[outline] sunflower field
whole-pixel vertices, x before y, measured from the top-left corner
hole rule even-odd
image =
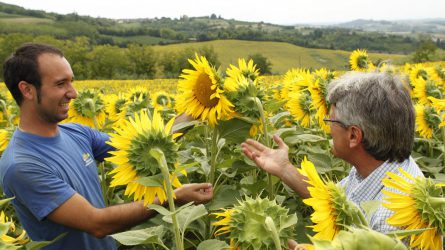
[[[331,153],[330,126],[323,121],[329,114],[329,104],[326,100],[328,84],[345,73],[321,68],[312,71],[300,68],[289,69],[284,76],[262,76],[253,61],[240,60],[224,70],[214,68],[205,57],[197,55],[189,60],[191,67],[183,70],[180,79],[75,81],[78,97],[70,103],[69,118],[63,122],[81,123],[110,134],[109,144],[117,149],[99,165],[98,171],[106,204],[110,205],[139,200],[159,213],[156,217],[128,231],[111,235],[124,249],[287,249],[287,239],[296,239],[302,249],[407,249],[400,239],[375,232],[368,228],[365,217],[372,209],[372,204],[367,208],[360,208],[346,199],[343,189],[334,184],[347,175],[351,166]],[[416,109],[416,135],[412,156],[427,178],[414,178],[407,173],[402,177],[388,175],[383,184],[398,189],[400,193],[388,193],[384,205],[395,212],[388,223],[407,229],[397,236],[406,236],[409,247],[425,249],[442,249],[442,237],[445,232],[445,202],[441,182],[445,182],[445,62],[397,65],[386,62],[375,65],[370,61],[365,50],[355,50],[350,57],[351,71],[384,72],[399,76],[410,91]],[[312,198],[304,200],[278,179],[257,168],[242,152],[240,144],[250,137],[270,147],[275,147],[272,135],[279,135],[289,147],[289,157],[300,173],[308,178]],[[210,203],[203,205],[186,204],[179,207],[171,206],[167,208],[151,204],[155,198],[173,203],[172,188],[195,182],[209,182],[213,184],[214,198]],[[27,237],[7,200],[2,200],[0,219],[0,247],[7,246],[12,249],[36,246]],[[19,109],[3,84],[0,89],[0,153],[4,151],[12,134],[19,123]],[[182,113],[189,117],[185,122],[173,123]],[[368,245],[360,247],[367,238]],[[408,214],[413,219],[404,219]]]

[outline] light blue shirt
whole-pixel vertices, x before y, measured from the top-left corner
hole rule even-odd
[[[389,189],[383,186],[382,180],[387,177],[386,172],[392,172],[400,176],[403,176],[398,169],[401,168],[410,174],[414,177],[423,176],[423,174],[412,157],[410,157],[401,163],[397,162],[385,162],[371,173],[369,176],[363,179],[358,173],[356,169],[352,168],[348,176],[341,180],[340,185],[344,187],[348,199],[359,205],[366,201],[377,200],[383,202],[384,196],[382,192],[383,189],[393,192],[401,192],[394,189]],[[385,221],[395,213],[381,205],[380,205],[376,212],[373,214],[368,222],[370,227],[374,230],[384,233],[401,229],[390,225]]]

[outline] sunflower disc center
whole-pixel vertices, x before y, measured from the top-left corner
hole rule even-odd
[[[219,98],[216,98],[210,99],[210,96],[216,92],[216,87],[213,91],[211,88],[213,84],[210,78],[207,74],[200,74],[198,78],[194,87],[193,91],[196,97],[201,104],[206,107],[209,108],[216,106],[218,104]]]

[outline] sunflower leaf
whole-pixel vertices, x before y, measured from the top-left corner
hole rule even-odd
[[[2,206],[6,203],[14,199],[16,197],[10,197],[12,198],[8,198],[0,200],[0,206]]]
[[[131,246],[145,244],[156,244],[163,245],[161,238],[164,233],[164,228],[161,224],[161,226],[154,227],[128,231],[111,235],[112,237],[120,243],[127,246]]]
[[[67,233],[63,233],[61,234],[53,239],[54,240],[48,241],[32,241],[27,244],[26,245],[26,249],[29,250],[35,250],[40,249],[53,243],[61,239],[67,235]]]
[[[202,242],[198,245],[197,250],[205,250],[210,249],[219,250],[228,249],[229,247],[226,242],[214,239],[209,239],[211,240],[206,240]]]
[[[171,212],[169,210],[162,206],[155,204],[149,204],[147,207],[147,208],[152,209],[156,211],[160,214],[166,216],[171,214]]]
[[[163,188],[163,180],[162,175],[158,174],[160,175],[149,176],[147,177],[143,177],[134,181],[144,186],[149,187],[159,187]]]
[[[196,205],[189,206],[183,209],[179,212],[178,212],[177,216],[180,230],[185,233],[185,231],[192,222],[208,214],[208,213],[204,205],[200,204],[201,205],[195,206]]]
[[[402,230],[393,231],[386,233],[386,235],[394,237],[402,237],[409,236],[414,234],[418,234],[435,228],[420,228],[420,229]]]

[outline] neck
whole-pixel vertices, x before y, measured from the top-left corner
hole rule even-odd
[[[367,177],[376,169],[381,165],[385,162],[384,161],[378,160],[366,153],[363,154],[363,155],[355,157],[356,158],[350,161],[350,162],[356,169],[358,173],[362,178],[366,178]]]
[[[30,116],[26,114],[22,113],[20,116],[20,122],[18,126],[18,127],[20,131],[44,137],[51,137],[56,136],[58,132],[58,128],[57,123],[50,123],[40,118],[41,117]]]
[[[384,161],[381,161],[374,159],[375,158],[371,156],[370,155],[368,159],[364,159],[360,162],[358,162],[354,164],[355,168],[360,176],[364,178],[368,177],[370,174],[384,163]]]

